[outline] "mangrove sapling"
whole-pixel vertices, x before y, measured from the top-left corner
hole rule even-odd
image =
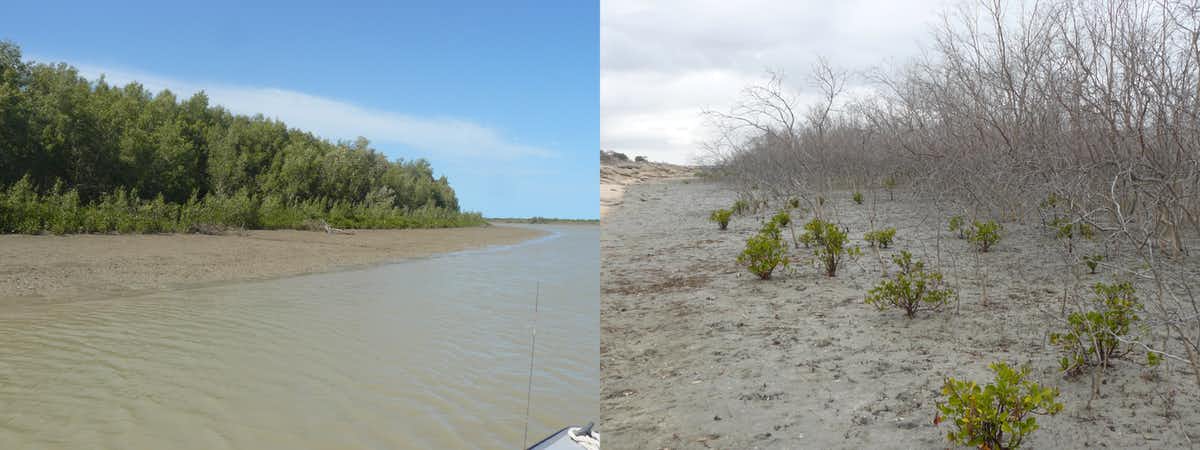
[[[1076,375],[1086,368],[1096,366],[1103,368],[1108,366],[1111,360],[1125,356],[1132,351],[1133,347],[1123,343],[1124,338],[1140,320],[1138,312],[1143,311],[1143,306],[1135,296],[1134,288],[1129,282],[1114,284],[1097,283],[1092,287],[1096,297],[1090,302],[1091,310],[1070,313],[1067,320],[1067,331],[1060,333],[1050,333],[1050,343],[1059,346],[1065,354],[1060,360],[1060,370],[1069,375]],[[1147,358],[1149,364],[1157,364],[1159,354],[1149,352]]]
[[[1083,258],[1084,263],[1088,268],[1090,274],[1095,274],[1100,261],[1104,260],[1104,256],[1099,254],[1088,256]]]
[[[748,212],[750,208],[750,204],[745,200],[740,199],[735,201],[731,208],[733,213],[739,215],[743,215]]]
[[[1089,240],[1094,237],[1094,232],[1090,225],[1084,222],[1073,223],[1061,217],[1056,217],[1050,222],[1050,226],[1055,229],[1056,238],[1064,242],[1065,247],[1068,254],[1073,253],[1073,240],[1076,235]]]
[[[884,229],[871,231],[864,234],[864,238],[872,247],[885,249],[889,247],[893,241],[897,229],[889,227]]]
[[[948,230],[951,232],[957,232],[958,239],[965,239],[964,219],[962,215],[956,215],[949,218],[948,225]]]
[[[972,381],[961,381],[948,377],[942,388],[942,395],[946,396],[946,402],[938,402],[934,422],[935,426],[948,419],[956,428],[946,436],[950,442],[961,445],[995,450],[1019,448],[1025,437],[1039,428],[1034,415],[1055,415],[1063,409],[1063,405],[1055,400],[1060,393],[1055,388],[1044,388],[1027,378],[1031,369],[1027,366],[1015,369],[1001,361],[988,366],[995,374],[994,382],[982,387]]]
[[[983,222],[977,221],[973,221],[972,227],[967,234],[967,240],[975,244],[978,250],[982,253],[988,252],[991,247],[1000,240],[1001,236],[1002,226],[993,221]]]
[[[709,220],[718,224],[720,230],[726,230],[734,211],[727,209],[716,209],[710,215]]]
[[[902,250],[899,255],[893,255],[892,260],[900,268],[894,279],[883,280],[870,291],[865,303],[874,305],[881,310],[891,307],[903,309],[910,320],[920,310],[937,311],[954,295],[954,291],[945,286],[942,274],[935,271],[926,271],[922,260],[913,261],[911,253]]]
[[[852,196],[853,201],[857,204],[859,205],[863,204],[863,199],[864,201],[863,195],[861,192],[855,191]]]
[[[775,223],[778,227],[782,227],[790,225],[791,221],[790,213],[787,210],[777,212],[771,219],[771,222]]]
[[[862,254],[861,248],[857,246],[851,247],[847,246],[848,240],[848,230],[839,227],[835,224],[818,219],[814,219],[805,226],[805,233],[800,237],[803,242],[814,247],[814,254],[820,263],[824,266],[826,275],[833,278],[842,262],[848,257],[855,258]]]
[[[783,242],[779,228],[774,221],[769,221],[759,233],[748,239],[745,249],[737,258],[738,263],[744,265],[753,273],[763,280],[770,279],[772,272],[780,265],[787,267],[788,263],[785,246]]]

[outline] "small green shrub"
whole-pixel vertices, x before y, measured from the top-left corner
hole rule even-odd
[[[951,232],[957,232],[958,238],[963,239],[965,238],[964,219],[962,215],[956,215],[949,218],[948,230]]]
[[[894,239],[896,232],[895,228],[890,227],[885,229],[871,231],[864,234],[864,239],[874,247],[887,249],[890,246]]]
[[[792,209],[796,209],[800,208],[800,199],[798,198],[793,197],[788,200],[787,204],[788,208]]]
[[[709,220],[718,224],[720,230],[726,230],[734,211],[727,209],[718,209],[711,212]]]
[[[750,206],[749,202],[740,199],[735,201],[731,208],[733,213],[739,215],[743,215],[748,212],[749,212]]]
[[[1055,217],[1050,223],[1051,228],[1055,229],[1056,238],[1064,241],[1067,247],[1068,254],[1073,252],[1073,241],[1076,235],[1085,239],[1090,240],[1094,238],[1094,230],[1089,224],[1082,222],[1073,223],[1065,218],[1059,217]]]
[[[788,263],[785,246],[778,227],[773,221],[767,223],[761,231],[747,240],[746,247],[737,259],[738,263],[747,266],[748,270],[763,280],[770,279],[772,273],[780,265],[786,267]]]
[[[994,450],[1019,448],[1025,437],[1039,428],[1034,415],[1055,415],[1063,409],[1063,404],[1056,402],[1058,391],[1053,388],[1044,388],[1032,381],[1026,379],[1030,371],[1029,367],[1023,367],[1017,370],[999,361],[988,366],[995,374],[994,382],[982,387],[972,381],[963,381],[947,378],[942,389],[942,394],[947,397],[944,403],[938,401],[934,422],[936,426],[944,420],[950,421],[956,428],[947,434],[948,441],[956,444]]]
[[[771,218],[771,222],[773,222],[780,228],[788,226],[791,222],[791,218],[790,214],[786,211],[780,211]]]
[[[1132,285],[1128,282],[1115,284],[1096,283],[1092,288],[1095,295],[1091,302],[1091,310],[1084,312],[1073,312],[1068,316],[1067,331],[1060,333],[1051,333],[1049,342],[1060,347],[1065,354],[1060,361],[1060,369],[1069,375],[1079,374],[1084,368],[1094,366],[1107,367],[1112,359],[1125,356],[1133,350],[1132,346],[1123,344],[1121,338],[1129,334],[1131,328],[1141,320],[1137,313],[1143,310],[1143,306],[1137,299]],[[1155,362],[1156,354],[1150,353],[1151,364]]]
[[[825,222],[819,219],[813,219],[813,220],[805,224],[802,234],[797,239],[807,247],[818,246],[824,245],[824,239],[823,234],[826,228],[825,226]]]
[[[969,230],[967,238],[970,242],[974,243],[980,252],[988,252],[991,247],[1000,240],[1001,236],[1002,226],[993,221],[984,222],[974,221],[971,230]]]
[[[1104,256],[1099,254],[1095,255],[1089,256],[1083,258],[1084,263],[1089,269],[1089,274],[1095,274],[1100,261],[1104,260]]]
[[[893,255],[892,260],[900,268],[894,279],[883,280],[870,291],[865,303],[874,305],[882,310],[888,307],[896,307],[904,310],[908,318],[913,318],[918,310],[937,311],[954,295],[954,291],[944,286],[943,277],[940,272],[925,271],[923,261],[912,261],[912,255],[907,251],[901,251],[899,255]]]
[[[852,198],[855,203],[860,205],[863,204],[863,193],[857,191],[853,193]]]
[[[847,247],[848,235],[847,230],[840,228],[834,224],[820,219],[814,219],[805,225],[805,231],[800,240],[806,244],[814,247],[814,254],[823,265],[827,276],[834,277],[843,260],[848,257],[856,257],[861,255],[861,247]]]

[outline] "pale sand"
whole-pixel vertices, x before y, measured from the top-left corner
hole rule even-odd
[[[886,259],[903,249],[941,269],[961,293],[961,303],[908,320],[899,311],[879,311],[863,302],[868,290],[881,278],[880,260],[870,251],[828,279],[812,262],[812,249],[790,249],[793,265],[763,282],[736,263],[736,256],[774,210],[734,218],[725,232],[707,220],[710,210],[729,206],[736,199],[731,189],[711,182],[645,182],[627,187],[628,202],[603,220],[601,243],[601,413],[606,449],[713,448],[947,448],[948,423],[933,426],[940,385],[946,376],[983,381],[990,378],[988,362],[1031,363],[1035,380],[1060,389],[1066,409],[1055,417],[1036,417],[1041,428],[1027,440],[1028,448],[1186,448],[1200,441],[1200,393],[1186,364],[1173,361],[1154,369],[1137,364],[1145,356],[1138,351],[1106,371],[1099,396],[1087,410],[1091,378],[1066,380],[1057,371],[1059,351],[1047,342],[1063,291],[1055,240],[1034,224],[1005,224],[1004,239],[977,260],[989,270],[988,305],[983,304],[975,255],[966,242],[942,233],[947,214],[932,204],[897,194],[895,202],[880,194],[875,223],[897,227],[896,243],[880,255]],[[827,204],[833,219],[849,228],[853,244],[860,245],[869,223],[869,205],[854,205],[848,192],[839,192]],[[1079,252],[1100,252],[1102,242],[1077,243]],[[1083,276],[1083,285],[1112,279],[1103,273]],[[794,220],[802,224],[811,215],[795,213]],[[1195,259],[1188,268],[1200,273]]]
[[[647,162],[643,163],[633,162],[622,162],[614,163],[602,160],[600,168],[600,214],[602,219],[609,213],[610,209],[622,204],[626,186],[637,183],[653,180],[678,179],[692,178],[696,169],[692,167],[661,163]]]
[[[426,256],[487,246],[512,244],[538,237],[545,233],[535,229],[503,226],[421,230],[356,230],[353,235],[328,234],[321,232],[282,230],[258,230],[217,236],[189,234],[135,235],[79,235],[57,236],[0,235],[0,304],[15,302],[58,302],[123,295],[207,283],[280,277]]]

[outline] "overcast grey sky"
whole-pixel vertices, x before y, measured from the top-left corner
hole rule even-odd
[[[839,67],[854,70],[901,62],[919,54],[921,42],[927,41],[930,26],[938,21],[939,13],[951,0],[790,0],[723,1],[719,0],[605,0],[601,2],[601,148],[676,163],[690,163],[710,134],[699,112],[706,108],[727,110],[745,86],[765,81],[767,69],[782,71],[789,86],[804,96],[814,91],[806,85],[807,75],[819,55]]]

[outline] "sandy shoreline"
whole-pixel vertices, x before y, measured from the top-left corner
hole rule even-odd
[[[664,163],[640,162],[612,162],[602,160],[600,168],[600,215],[602,219],[609,214],[610,210],[622,204],[626,187],[632,184],[656,180],[693,178],[695,172],[695,168]]]
[[[281,277],[432,255],[494,245],[513,244],[540,236],[543,232],[535,229],[507,226],[420,230],[358,230],[351,236],[292,230],[256,230],[217,236],[185,234],[143,235],[79,235],[55,236],[0,235],[0,304],[19,302],[62,302],[173,288],[187,285]]]
[[[1054,417],[1038,417],[1039,430],[1025,443],[1031,448],[1173,448],[1200,441],[1200,398],[1189,370],[1177,361],[1152,369],[1138,364],[1141,353],[1119,361],[1104,374],[1105,383],[1088,411],[1090,381],[1065,379],[1058,373],[1058,350],[1048,344],[1049,319],[1058,313],[1063,287],[1053,241],[1033,225],[1006,224],[1006,238],[979,260],[988,267],[987,306],[981,302],[982,285],[974,254],[966,242],[943,235],[939,247],[936,237],[946,215],[930,205],[903,198],[878,202],[876,222],[898,228],[895,245],[880,256],[886,258],[903,248],[928,261],[938,261],[948,280],[960,289],[962,303],[909,320],[897,311],[879,312],[862,300],[880,276],[880,260],[870,251],[829,279],[810,263],[810,249],[791,250],[793,266],[762,282],[734,262],[737,255],[766,218],[765,214],[737,217],[723,233],[707,220],[708,211],[732,204],[734,193],[718,184],[695,181],[646,183],[629,186],[626,195],[643,199],[614,209],[604,221],[601,240],[601,419],[608,448],[946,448],[948,425],[932,425],[941,382],[947,376],[982,381],[991,379],[986,364],[999,360],[1033,365],[1033,379],[1060,389],[1064,412]],[[849,193],[839,192],[829,201],[836,221],[849,227],[853,244],[862,244],[862,234],[869,225],[869,207],[851,203]],[[1108,280],[1106,274],[1084,275],[1085,283]],[[1089,242],[1081,251],[1095,252],[1100,244]]]

